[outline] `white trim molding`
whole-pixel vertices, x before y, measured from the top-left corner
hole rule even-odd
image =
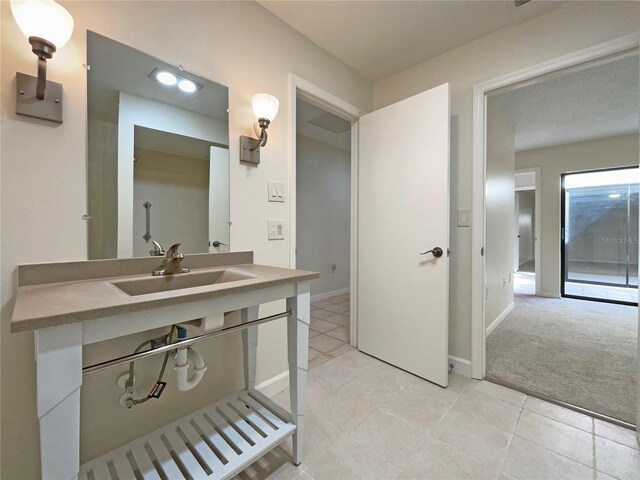
[[[456,373],[467,377],[471,377],[471,363],[469,360],[458,357],[457,356],[449,355],[449,362],[453,367],[452,373]]]
[[[289,371],[287,370],[260,383],[255,388],[266,396],[270,398],[286,390],[289,386]]]
[[[568,68],[576,67],[582,64],[635,49],[640,46],[640,31],[584,49],[477,84],[473,88],[473,122],[472,213],[472,314],[471,369],[473,378],[482,379],[486,372],[486,353],[485,320],[484,316],[485,306],[485,258],[482,253],[486,244],[485,229],[485,197],[484,192],[486,180],[486,128],[486,97],[488,93],[524,82]]]
[[[348,294],[351,288],[347,287],[345,288],[327,292],[321,293],[311,296],[311,302],[319,301],[328,298],[335,297],[333,296]]]
[[[489,326],[486,330],[486,337],[488,337],[493,331],[508,315],[513,310],[515,306],[515,302],[511,302]]]

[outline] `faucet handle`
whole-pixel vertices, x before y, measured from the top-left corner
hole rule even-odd
[[[173,245],[166,251],[166,258],[169,259],[181,259],[184,257],[182,253],[178,252],[178,249],[181,245],[181,243],[177,243]]]
[[[148,253],[152,256],[163,256],[165,255],[165,251],[161,244],[155,240],[151,243],[153,243],[153,249]]]

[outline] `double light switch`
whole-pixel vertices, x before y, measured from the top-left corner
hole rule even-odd
[[[285,202],[284,189],[284,183],[280,182],[268,181],[268,202]]]

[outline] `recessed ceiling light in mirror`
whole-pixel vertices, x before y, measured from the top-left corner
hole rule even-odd
[[[154,68],[152,72],[149,74],[149,78],[155,80],[165,86],[173,87],[177,86],[182,92],[192,94],[202,89],[203,85],[190,79],[188,79],[180,75],[161,68]]]
[[[178,81],[176,77],[176,76],[169,72],[165,71],[157,71],[155,77],[161,84],[169,86],[172,86],[179,82]]]
[[[197,91],[197,87],[195,83],[189,80],[186,79],[182,79],[178,84],[179,89],[184,92],[187,93],[193,93]]]

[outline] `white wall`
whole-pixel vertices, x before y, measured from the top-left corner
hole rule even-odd
[[[154,240],[159,242],[167,249],[174,243],[181,242],[180,252],[185,253],[208,253],[209,213],[209,160],[198,159],[154,151],[135,148],[133,211],[133,257],[148,256]],[[146,232],[146,210],[142,205],[148,201],[152,204],[150,215],[150,228],[151,238],[147,242],[143,237]]]
[[[520,236],[518,240],[519,258],[518,267],[529,261],[533,260],[535,251],[534,244],[534,230],[535,222],[534,218],[535,206],[535,199],[534,194],[522,192],[516,192],[518,199],[518,231]]]
[[[2,318],[0,334],[2,426],[1,478],[39,478],[38,430],[35,402],[35,374],[33,333],[11,334],[9,328],[14,296],[16,265],[23,263],[87,259],[87,226],[82,217],[87,207],[86,150],[87,111],[85,58],[87,28],[228,86],[230,111],[231,243],[234,250],[255,250],[255,262],[287,267],[290,259],[289,241],[267,242],[267,218],[288,218],[289,204],[266,203],[266,180],[282,180],[287,184],[291,158],[289,132],[291,128],[289,78],[291,71],[367,112],[371,109],[372,84],[253,2],[62,2],[76,20],[72,41],[58,52],[49,64],[48,77],[64,84],[64,125],[55,125],[15,116],[15,71],[36,73],[36,58],[11,16],[9,2],[0,2],[1,39],[0,128],[1,181],[0,186],[0,271]],[[118,405],[115,383],[119,368],[84,378],[82,397],[82,456],[86,459],[109,449],[230,392],[242,382],[239,336],[234,335],[197,347],[207,354],[208,370],[202,383],[190,393],[164,394],[162,399],[129,412]],[[238,136],[253,134],[252,94],[267,91],[280,99],[280,113],[269,129],[269,144],[261,152],[262,162],[258,168],[238,163]],[[258,382],[270,378],[287,369],[284,320],[260,328]],[[85,358],[87,363],[131,352],[143,338],[134,336],[88,348]],[[155,359],[139,366],[141,377],[148,382],[157,372]],[[280,312],[282,304],[261,306],[261,315]]]
[[[374,108],[380,108],[446,82],[451,83],[451,210],[453,214],[459,209],[468,209],[476,206],[471,205],[472,195],[472,89],[475,84],[640,30],[640,2],[565,2],[562,7],[547,14],[500,30],[443,54],[433,59],[375,83],[374,88]],[[471,348],[471,228],[458,228],[452,223],[451,233],[450,290],[450,354],[469,360]]]
[[[296,205],[297,227],[297,268],[320,272],[320,278],[312,282],[311,288],[312,295],[349,288],[350,274],[350,152],[326,144],[302,135],[296,135],[297,201]],[[335,271],[331,268],[333,264],[337,265]]]
[[[541,252],[539,260],[540,272],[541,295],[555,297],[560,297],[560,202],[561,182],[560,175],[567,172],[612,167],[638,165],[639,159],[638,134],[615,137],[520,152],[516,153],[516,169],[539,166],[541,170],[540,187],[541,205],[540,210],[540,230]]]
[[[91,226],[88,237],[88,259],[117,258],[117,228],[118,214],[117,203],[118,171],[117,166],[118,144],[118,128],[117,124],[98,118],[89,109],[88,116],[88,136],[93,139],[88,145],[88,158],[92,160],[87,165],[88,201],[87,212],[91,212]]]
[[[487,329],[513,303],[513,285],[512,281],[515,231],[514,226],[515,208],[514,197],[515,136],[513,130],[506,120],[497,106],[489,98],[487,114],[487,157],[486,180],[486,248],[485,273],[488,292],[485,305],[485,325]]]

